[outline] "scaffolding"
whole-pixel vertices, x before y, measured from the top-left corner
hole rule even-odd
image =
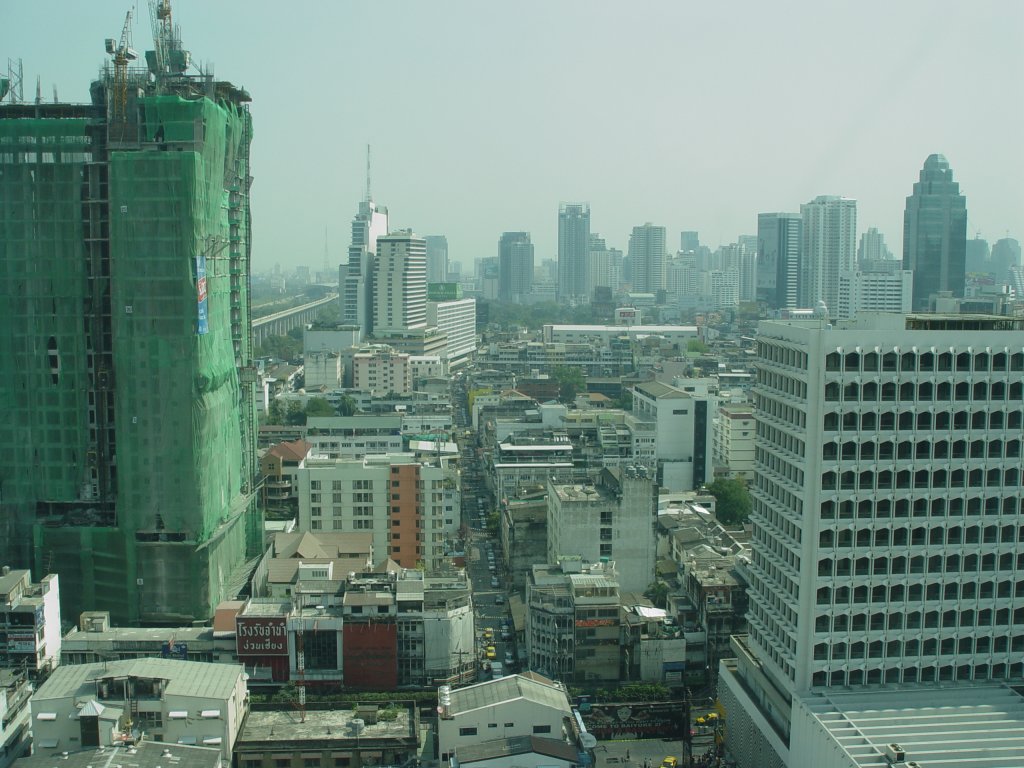
[[[65,610],[109,610],[117,622],[172,623],[208,618],[250,556],[262,547],[262,526],[256,502],[257,458],[249,294],[250,226],[249,213],[251,119],[247,92],[208,76],[175,71],[157,79],[131,67],[121,74],[107,65],[92,87],[92,104],[4,104],[0,106],[0,297],[9,329],[0,338],[0,405],[8,417],[0,421],[0,435],[14,454],[0,473],[0,532],[16,560],[60,573]],[[124,86],[123,110],[111,105]]]

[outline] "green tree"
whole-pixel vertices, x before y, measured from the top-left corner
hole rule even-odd
[[[559,400],[563,403],[571,403],[579,392],[584,391],[586,387],[586,380],[581,368],[570,366],[557,366],[553,372],[554,377],[559,385]]]
[[[612,401],[612,407],[624,410],[632,410],[633,404],[633,400],[632,389],[624,388],[619,396]]]
[[[697,339],[689,339],[687,342],[687,352],[691,353],[706,354],[708,351],[708,346],[703,342]]]
[[[291,426],[304,426],[306,423],[306,413],[301,404],[296,401],[291,401],[288,405],[284,420],[284,423]]]
[[[285,413],[281,401],[273,397],[270,401],[264,423],[272,425],[280,425],[284,423]]]
[[[342,416],[353,416],[358,410],[356,402],[352,398],[347,395],[343,395],[339,401],[338,410],[338,414]]]
[[[326,399],[317,397],[309,399],[305,408],[305,414],[307,417],[312,416],[336,416],[337,412]]]
[[[752,508],[752,501],[745,482],[741,479],[727,478],[720,478],[706,486],[706,490],[716,498],[716,515],[720,522],[727,525],[743,524],[748,518]]]
[[[665,609],[667,606],[667,598],[669,590],[668,585],[661,581],[657,581],[649,585],[645,591],[644,596],[651,600],[657,608]]]

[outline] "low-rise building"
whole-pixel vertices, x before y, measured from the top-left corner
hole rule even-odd
[[[387,345],[376,344],[364,346],[352,355],[352,385],[354,389],[367,392],[372,395],[407,394],[412,391],[412,371],[409,354],[399,352]]]
[[[33,688],[24,672],[0,668],[0,768],[7,768],[14,760],[29,752],[31,723],[29,702]]]
[[[64,768],[95,768],[99,766],[129,766],[133,768],[161,768],[167,766],[178,768],[221,768],[226,765],[221,750],[214,746],[201,746],[143,740],[108,746],[93,747],[71,751],[62,746],[50,747],[37,742],[33,744],[33,754],[19,759],[16,763],[16,768],[52,768],[55,764]]]
[[[526,736],[555,739],[564,743],[572,741],[575,732],[570,704],[564,687],[538,675],[528,674],[508,676],[458,689],[443,687],[439,689],[438,747],[440,760],[445,763],[460,750],[511,737]]]
[[[303,439],[278,443],[270,447],[260,458],[261,473],[264,479],[262,487],[264,509],[279,510],[297,508],[298,498],[297,487],[295,481],[297,472],[304,464],[312,449],[312,445]]]
[[[34,742],[69,751],[94,747],[108,747],[139,740],[144,733],[158,741],[219,747],[224,760],[230,760],[237,735],[248,709],[248,693],[242,666],[151,658],[59,666],[32,696],[31,705]]]
[[[341,708],[332,705],[282,709],[258,708],[249,713],[235,745],[234,768],[358,768],[362,766],[402,766],[412,764],[416,758],[419,744],[419,721],[417,709],[412,703],[396,701],[384,707],[372,704]]]
[[[754,464],[756,427],[752,405],[742,404],[725,404],[720,406],[714,428],[714,445],[713,449],[716,474],[720,471],[729,476],[751,481],[754,477]]]
[[[595,683],[620,680],[620,613],[619,590],[614,563],[607,562],[584,565],[579,557],[564,557],[557,565],[535,565],[526,592],[526,632],[527,654],[530,668],[564,681]]]
[[[4,566],[0,572],[0,668],[24,670],[32,677],[45,670],[50,670],[59,664],[62,640],[59,581],[57,574],[49,574],[38,583],[31,582],[31,571]]]

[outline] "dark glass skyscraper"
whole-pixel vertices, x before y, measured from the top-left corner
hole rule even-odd
[[[758,217],[757,252],[757,299],[773,309],[791,309],[798,307],[798,280],[800,275],[802,238],[802,216],[798,213],[760,213]]]
[[[906,198],[904,225],[903,268],[913,272],[913,296],[912,305],[915,310],[927,309],[930,296],[941,291],[950,291],[955,298],[964,296],[967,229],[966,199],[960,192],[947,160],[943,155],[932,154],[926,160],[918,182],[914,184],[912,195]]]
[[[504,232],[499,241],[499,265],[498,298],[503,301],[519,301],[519,297],[531,292],[534,269],[534,249],[529,232]]]

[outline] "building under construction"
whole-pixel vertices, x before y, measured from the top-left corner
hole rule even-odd
[[[0,339],[0,440],[8,452],[0,467],[0,547],[9,562],[60,575],[63,608],[67,617],[86,609],[110,611],[114,623],[174,623],[209,618],[220,599],[234,594],[244,579],[246,561],[262,549],[262,523],[256,501],[257,462],[249,298],[251,122],[246,91],[192,67],[171,19],[170,0],[150,0],[154,47],[142,60],[132,47],[130,13],[120,38],[105,41],[110,60],[92,85],[89,104],[25,102],[12,91],[0,106],[0,288],[4,330]]]

